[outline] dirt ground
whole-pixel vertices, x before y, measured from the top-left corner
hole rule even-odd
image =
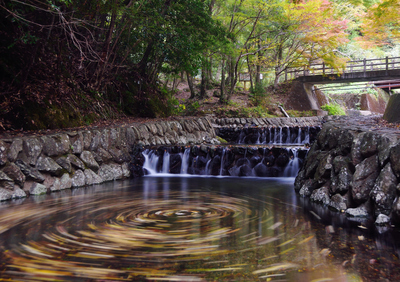
[[[219,102],[220,89],[217,87],[207,90],[205,99],[201,100],[197,98],[190,99],[190,91],[187,82],[180,82],[176,88],[175,98],[177,98],[181,104],[189,105],[197,102],[199,105],[198,109],[191,115],[212,115],[221,116],[225,110],[226,114],[237,111],[239,112],[244,108],[250,108],[258,106],[251,95],[249,90],[245,91],[242,87],[238,87],[230,98],[230,102],[228,105],[224,105]],[[265,101],[260,103],[261,107],[272,116],[283,116],[277,105],[285,105],[288,100],[288,96],[280,92],[282,91],[272,91],[270,88],[265,90],[269,93],[265,96]],[[199,83],[195,84],[195,90],[198,94],[200,92]]]

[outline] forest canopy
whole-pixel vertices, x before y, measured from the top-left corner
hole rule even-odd
[[[376,57],[398,53],[398,42],[400,18],[397,12],[400,4],[398,0],[369,1],[355,0],[310,0],[290,1],[268,0],[81,0],[0,0],[0,129],[20,129],[57,128],[84,125],[99,119],[113,118],[122,115],[153,117],[174,115],[179,110],[170,85],[177,77],[187,79],[193,97],[204,98],[205,89],[218,84],[220,103],[228,103],[238,81],[238,73],[244,71],[250,73],[252,90],[261,84],[260,78],[263,73],[271,85],[277,86],[286,69],[294,67],[304,68],[315,62],[323,62],[339,70],[347,60],[363,57]],[[194,76],[201,81],[199,94],[193,87]]]

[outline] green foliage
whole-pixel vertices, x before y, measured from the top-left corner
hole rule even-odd
[[[346,115],[345,109],[343,107],[336,103],[330,103],[332,104],[328,104],[321,106],[321,110],[322,109],[329,112],[327,113],[330,115]]]
[[[187,110],[189,114],[194,114],[200,107],[201,106],[199,102],[198,101],[194,101],[194,102],[187,105]]]
[[[286,111],[290,117],[310,117],[316,115],[311,111],[302,111],[290,110],[286,110]]]
[[[254,104],[257,106],[265,106],[265,103],[266,91],[262,84],[263,83],[255,83],[255,84],[254,88],[251,88],[250,91],[250,95]]]
[[[174,98],[176,97],[171,96],[168,100],[168,107],[171,112],[171,115],[181,115],[185,112],[186,108],[187,107],[183,104],[180,104],[178,99]]]

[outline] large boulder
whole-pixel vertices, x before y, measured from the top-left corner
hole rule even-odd
[[[69,163],[73,166],[79,169],[84,169],[85,167],[84,163],[76,156],[72,154],[68,154],[66,158]]]
[[[71,182],[72,187],[80,187],[85,186],[86,182],[86,178],[84,172],[81,170],[77,170],[72,177]]]
[[[345,211],[347,208],[349,203],[347,195],[343,196],[339,194],[336,194],[332,196],[328,205],[330,209],[331,209],[335,211]]]
[[[23,149],[23,141],[20,139],[14,139],[11,144],[8,151],[8,158],[10,162],[14,162],[16,161],[19,154]]]
[[[320,203],[324,205],[328,205],[330,201],[329,192],[329,190],[327,186],[323,186],[325,187],[322,187],[313,191],[310,197],[310,200],[316,202],[316,203]]]
[[[23,187],[26,178],[25,176],[17,165],[13,163],[9,163],[3,168],[3,172],[13,180],[14,182],[22,187]]]
[[[72,180],[70,176],[68,176],[70,175],[66,173],[61,177],[60,182],[60,190],[69,189],[72,187]]]
[[[30,166],[23,161],[21,160],[17,160],[15,163],[26,177],[26,179],[36,181],[38,182],[42,182],[46,179],[44,177],[37,169]]]
[[[353,176],[352,187],[352,196],[355,202],[360,203],[366,202],[369,198],[370,191],[371,191],[375,183],[375,181],[379,173],[378,157],[375,155],[366,159],[356,166],[355,172]]]
[[[90,169],[86,169],[84,172],[85,177],[85,181],[86,185],[89,185],[98,184],[102,183],[102,179],[94,172]]]
[[[25,140],[23,144],[24,151],[27,157],[27,160],[30,165],[35,165],[37,160],[40,155],[42,151],[43,147],[42,143],[36,138],[29,138]]]
[[[8,190],[1,188],[0,189],[0,201],[4,201],[9,200],[12,198],[12,193]]]
[[[29,190],[30,194],[33,195],[37,195],[46,194],[47,190],[47,187],[45,185],[38,183],[34,182],[36,183],[33,183]]]
[[[389,163],[382,169],[379,175],[373,188],[371,191],[370,195],[375,205],[375,215],[384,214],[389,215],[392,207],[393,202],[396,196],[396,187],[398,183],[397,179],[393,172]]]
[[[400,110],[399,112],[400,106],[400,94],[395,94],[391,95],[384,114],[383,117],[386,120],[391,123],[396,123],[400,122]]]
[[[8,159],[7,152],[7,147],[6,143],[0,140],[0,166],[4,165],[6,164]]]
[[[99,164],[96,162],[95,158],[94,158],[92,153],[88,151],[83,151],[80,156],[81,159],[87,167],[91,169],[96,172],[97,172],[99,168]]]
[[[390,151],[390,162],[392,166],[393,171],[398,178],[400,178],[400,143],[398,143],[398,144],[392,147]]]
[[[43,172],[47,172],[53,175],[60,175],[63,169],[61,166],[56,163],[56,161],[55,161],[49,157],[39,157],[37,161],[36,167],[39,171]]]

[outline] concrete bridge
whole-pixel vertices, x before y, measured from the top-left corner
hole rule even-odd
[[[313,64],[302,69],[294,68],[288,69],[285,73],[285,80],[294,79],[299,82],[311,84],[325,84],[338,83],[361,82],[400,80],[400,57],[393,57],[391,58],[387,57],[382,59],[367,59],[351,61],[347,62],[345,68],[339,71],[325,65],[325,63],[317,64]]]

